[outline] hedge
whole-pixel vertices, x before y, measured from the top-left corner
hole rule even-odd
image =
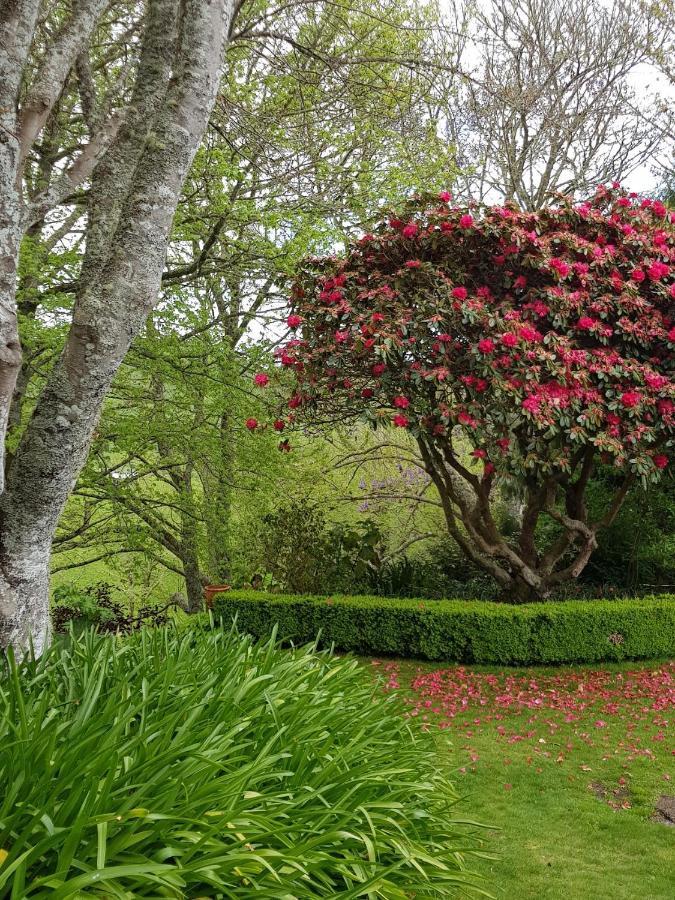
[[[235,616],[240,629],[257,637],[267,637],[277,624],[279,637],[299,645],[319,638],[322,645],[366,655],[389,655],[407,658],[487,664],[518,665],[616,661],[627,659],[665,658],[675,655],[675,595],[629,599],[544,602],[514,606],[486,601],[391,599],[367,596],[306,596],[267,594],[250,590],[225,592],[214,597],[213,616],[229,623]]]

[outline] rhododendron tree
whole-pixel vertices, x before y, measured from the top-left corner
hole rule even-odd
[[[612,522],[630,486],[638,479],[655,481],[668,471],[674,443],[675,243],[672,216],[660,202],[627,195],[616,186],[600,189],[590,201],[576,204],[565,197],[538,214],[513,207],[454,208],[447,194],[417,197],[350,247],[345,256],[309,260],[297,277],[292,293],[291,325],[295,335],[278,353],[279,363],[295,374],[286,421],[342,423],[364,418],[374,426],[393,426],[408,430],[418,443],[423,463],[440,495],[448,530],[469,558],[491,574],[511,600],[545,597],[555,586],[580,574],[596,545],[598,530]],[[619,470],[618,488],[599,520],[590,519],[583,497],[595,467],[602,462]],[[499,483],[508,478],[521,487],[525,505],[518,535],[501,533],[495,510]],[[556,522],[549,545],[542,547],[538,525],[547,517]]]

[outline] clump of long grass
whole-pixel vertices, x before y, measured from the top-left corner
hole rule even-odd
[[[259,645],[231,630],[165,627],[121,639],[87,632],[49,650],[42,658],[17,665],[10,658],[0,676],[0,897],[33,898],[107,897],[270,898],[393,898],[452,897],[473,889],[474,880],[465,868],[468,828],[454,819],[456,795],[439,767],[432,738],[408,727],[397,701],[380,696],[355,661],[334,659],[310,649],[281,651],[272,640]]]

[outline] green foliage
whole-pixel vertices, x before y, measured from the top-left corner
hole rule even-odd
[[[158,626],[167,624],[169,605],[159,607],[152,605],[144,605],[136,610],[130,610],[119,600],[112,597],[113,587],[107,581],[87,586],[67,583],[57,586],[52,593],[54,602],[51,612],[51,618],[54,631],[58,633],[66,633],[72,628],[77,631],[94,627],[100,632],[127,634],[146,626]]]
[[[216,597],[213,613],[227,621],[236,616],[240,629],[265,638],[277,627],[280,635],[301,645],[320,636],[322,643],[366,655],[395,655],[401,657],[474,663],[514,665],[544,664],[666,657],[675,653],[675,596],[612,600],[551,602],[517,605],[453,600],[431,601],[374,597],[265,595],[255,592],[232,592]]]
[[[380,529],[370,519],[351,525],[344,523],[328,524],[322,510],[303,500],[290,503],[263,517],[258,537],[259,545],[258,558],[255,565],[267,573],[284,590],[296,593],[308,593],[334,589],[338,584],[344,589],[352,588],[365,578],[370,571],[375,571],[379,562],[377,546],[381,539]]]
[[[435,742],[407,724],[398,700],[382,698],[354,661],[333,659],[310,648],[291,653],[279,650],[272,641],[257,645],[233,631],[195,627],[181,631],[171,628],[141,631],[122,641],[88,632],[35,661],[16,666],[10,657],[0,691],[0,897],[24,898],[115,897],[311,898],[316,897],[453,897],[473,881],[463,863],[469,833],[451,818],[456,794],[438,767]]]

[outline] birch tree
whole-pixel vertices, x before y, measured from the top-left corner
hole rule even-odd
[[[87,187],[86,247],[65,344],[50,373],[6,472],[0,503],[0,643],[23,652],[31,639],[38,654],[48,639],[48,587],[50,544],[62,510],[88,452],[106,392],[130,345],[156,302],[173,218],[184,182],[214,105],[235,5],[231,0],[157,0],[128,4],[91,0],[41,5],[38,0],[1,0],[0,5],[0,437],[4,437],[13,392],[22,363],[16,311],[16,279],[20,244],[25,231],[83,187]],[[37,193],[26,194],[24,170],[60,98],[79,72],[81,117],[88,120],[89,140],[63,154],[62,163]],[[127,14],[132,80],[123,86],[117,103],[99,96],[86,75],[86,57],[97,28],[105,27],[121,11]],[[45,32],[44,19],[51,14],[55,27]]]

